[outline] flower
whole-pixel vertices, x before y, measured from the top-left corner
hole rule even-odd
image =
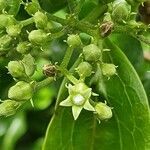
[[[81,112],[83,108],[89,111],[95,111],[94,107],[91,105],[89,101],[92,93],[92,89],[88,87],[88,86],[81,82],[82,83],[78,83],[74,85],[69,84],[67,87],[68,89],[69,95],[65,100],[60,103],[60,106],[72,106],[72,113],[75,121],[77,119]]]

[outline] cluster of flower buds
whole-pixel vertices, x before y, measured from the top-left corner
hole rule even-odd
[[[49,33],[47,33],[48,19],[46,14],[42,12],[39,4],[35,2],[19,3],[25,5],[24,9],[25,9],[28,14],[32,16],[33,17],[28,20],[32,20],[28,22],[31,23],[35,23],[35,27],[38,28],[33,30],[30,33],[23,29],[24,27],[28,25],[28,24],[25,20],[21,21],[17,21],[14,14],[13,16],[9,11],[9,9],[10,5],[7,10],[7,8],[8,2],[4,0],[0,0],[0,52],[4,50],[9,57],[10,54],[10,60],[7,67],[8,69],[8,73],[14,78],[17,83],[9,89],[8,94],[8,100],[4,100],[0,106],[1,110],[0,111],[0,116],[3,115],[8,116],[14,114],[19,107],[26,101],[31,99],[33,95],[35,86],[35,83],[32,77],[35,72],[36,69],[35,60],[32,55],[32,49],[36,48],[35,47],[35,46],[39,46],[44,45],[47,41],[48,43]]]
[[[10,99],[2,101],[2,104],[0,104],[0,108],[1,108],[0,112],[0,116],[7,116],[15,114],[15,113],[20,106],[25,102],[31,99],[33,95],[35,86],[35,82],[34,81],[30,81],[31,76],[34,74],[36,68],[34,60],[34,58],[29,54],[25,55],[24,55],[23,59],[18,61],[11,61],[9,62],[7,67],[9,72],[12,76],[17,82],[14,86],[10,87],[10,88],[8,91],[8,98]]]
[[[109,78],[114,75],[116,74],[116,66],[112,64],[104,63],[102,63],[102,55],[103,49],[101,48],[97,45],[91,43],[87,45],[83,46],[83,43],[82,43],[79,35],[69,35],[68,39],[67,40],[67,44],[71,47],[75,47],[80,46],[83,48],[82,57],[83,59],[81,63],[75,69],[79,76],[79,79],[77,83],[67,85],[69,95],[65,100],[60,103],[60,106],[71,106],[72,108],[72,113],[75,121],[79,116],[80,114],[82,109],[86,109],[86,110],[94,112],[96,115],[99,121],[102,120],[106,120],[112,117],[112,112],[110,107],[105,103],[99,102],[95,102],[92,100],[92,96],[99,96],[93,92],[92,93],[92,88],[88,87],[85,82],[87,77],[91,77],[95,70],[97,64],[100,64],[101,69],[103,75]]]

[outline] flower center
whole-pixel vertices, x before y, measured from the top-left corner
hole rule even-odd
[[[85,99],[82,95],[78,94],[79,95],[75,95],[72,100],[74,104],[80,106],[84,104],[85,100]]]

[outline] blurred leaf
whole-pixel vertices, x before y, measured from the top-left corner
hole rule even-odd
[[[34,104],[35,108],[37,109],[41,109],[41,110],[45,109],[52,104],[52,103],[54,99],[53,98],[55,94],[54,88],[50,87],[47,87],[43,88],[37,91],[39,92],[35,93],[34,98],[33,96]]]
[[[51,12],[51,13],[61,9],[61,8],[66,7],[67,1],[68,0],[57,0],[57,2],[52,0],[39,0],[41,6],[45,11],[50,12]]]
[[[109,80],[102,77],[97,84],[97,88],[101,84],[101,80],[104,80],[104,84],[105,90],[104,94],[109,106],[113,107],[113,118],[105,122],[98,124],[95,116],[91,112],[83,111],[80,115],[78,120],[74,122],[71,111],[71,108],[57,107],[56,111],[48,127],[43,148],[43,150],[49,150],[49,148],[53,148],[53,150],[69,150],[73,149],[78,150],[110,150],[114,149],[119,150],[148,150],[150,147],[150,113],[149,109],[148,102],[145,92],[137,74],[125,55],[121,52],[119,48],[115,46],[108,40],[104,41],[109,49],[110,47],[111,51],[107,53],[107,59],[115,64],[119,66],[117,70],[118,75],[114,76]],[[64,93],[59,96],[58,103],[64,99]]]
[[[85,1],[85,3],[83,5],[81,10],[79,14],[79,19],[83,19],[85,17],[95,8],[98,3],[97,0],[94,0],[90,1],[92,0],[89,0]]]
[[[24,116],[24,114],[20,114],[18,115],[13,119],[11,124],[10,125],[10,126],[5,134],[3,141],[2,150],[14,150],[15,146],[15,145],[17,141],[26,131],[26,124]]]
[[[36,141],[33,145],[33,146],[32,150],[41,150],[43,141],[43,138],[40,138],[37,140]]]

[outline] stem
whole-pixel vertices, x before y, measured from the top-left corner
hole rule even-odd
[[[39,90],[39,89],[48,85],[52,82],[54,81],[54,77],[49,77],[45,79],[40,82],[37,83],[35,89],[35,91]]]
[[[20,21],[20,23],[23,27],[29,25],[33,23],[34,21],[33,17],[30,18],[22,21]]]
[[[73,52],[74,48],[75,47],[69,46],[66,51],[65,55],[61,64],[60,67],[65,68],[67,68],[69,62]]]
[[[78,3],[78,4],[75,9],[74,12],[75,16],[78,16],[79,12],[80,12],[83,5],[85,1],[86,0],[80,0]]]
[[[73,14],[75,11],[75,9],[76,5],[74,0],[67,0],[70,12],[71,13]]]
[[[49,35],[49,41],[56,39],[64,35],[65,34],[67,33],[63,30],[60,31]]]
[[[56,68],[60,71],[61,71],[62,74],[70,81],[74,84],[76,84],[80,81],[74,77],[68,70],[59,66],[56,66]]]
[[[150,46],[150,40],[146,38],[142,35],[138,35],[140,36],[134,36],[135,38],[144,43]]]
[[[46,12],[48,19],[49,19],[55,22],[59,23],[63,25],[67,25],[68,21],[67,23],[67,20],[64,19],[51,14]]]
[[[62,95],[64,94],[65,90],[66,90],[65,85],[67,82],[68,81],[67,78],[64,78],[61,84],[58,94],[55,107],[56,110],[59,105],[59,103],[62,99]],[[79,57],[78,58],[74,64],[69,71],[70,72],[72,73],[74,71],[74,67],[75,69],[81,61],[82,59],[83,58]]]

